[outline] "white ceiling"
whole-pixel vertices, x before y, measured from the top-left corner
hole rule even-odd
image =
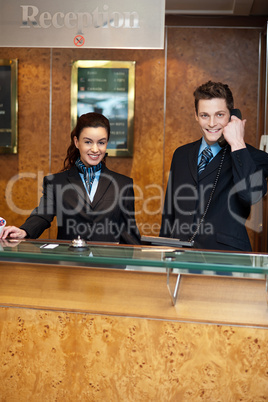
[[[215,15],[238,16],[268,16],[268,0],[166,0],[166,14],[191,15]]]

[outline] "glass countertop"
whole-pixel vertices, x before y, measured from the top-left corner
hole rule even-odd
[[[54,240],[24,240],[20,241],[10,240],[2,240],[0,243],[0,261],[32,262],[33,263],[62,264],[93,267],[118,268],[127,268],[140,270],[143,267],[158,272],[162,269],[182,270],[184,272],[200,273],[201,271],[221,273],[225,274],[232,273],[256,274],[268,275],[268,254],[254,253],[240,253],[228,252],[206,251],[187,248],[185,249],[169,247],[151,246],[135,246],[112,244],[87,243],[87,248],[73,248],[71,242],[67,242]]]

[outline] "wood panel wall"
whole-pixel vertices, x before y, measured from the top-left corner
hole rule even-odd
[[[267,375],[267,329],[217,325],[210,325],[135,318],[36,310],[17,308],[0,308],[0,328],[1,332],[0,355],[1,370],[0,379],[0,400],[7,401],[33,402],[38,401],[116,401],[121,402],[152,401],[182,401],[186,402],[199,401],[267,401],[268,386]]]
[[[178,146],[199,138],[200,133],[194,119],[193,94],[195,87],[210,79],[223,81],[229,84],[235,97],[235,106],[241,108],[243,116],[247,117],[247,142],[258,147],[259,141],[257,133],[258,79],[259,28],[197,27],[166,26],[166,50],[127,50],[81,49],[0,48],[0,58],[18,58],[19,62],[18,84],[19,92],[19,150],[17,155],[0,155],[0,168],[1,172],[0,191],[1,216],[4,216],[9,224],[20,225],[40,200],[43,176],[50,172],[55,173],[61,169],[70,137],[70,99],[71,63],[75,60],[136,60],[135,110],[134,129],[134,154],[132,158],[108,158],[108,168],[133,177],[136,188],[136,219],[142,234],[158,235],[162,204],[172,154]],[[44,238],[56,236],[55,226],[43,234]]]

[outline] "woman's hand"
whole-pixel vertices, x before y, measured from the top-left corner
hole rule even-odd
[[[8,237],[12,238],[13,239],[22,239],[26,237],[27,235],[26,231],[24,231],[24,230],[14,226],[6,226],[0,235],[0,239],[5,239]]]

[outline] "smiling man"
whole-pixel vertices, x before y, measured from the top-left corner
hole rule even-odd
[[[232,93],[228,85],[209,81],[196,89],[194,93],[195,103],[195,117],[199,125],[202,135],[202,139],[178,148],[173,155],[163,211],[160,236],[177,238],[183,241],[194,241],[194,247],[203,249],[251,251],[251,247],[245,224],[251,210],[251,206],[262,198],[267,191],[268,161],[268,154],[245,143],[245,126],[246,120],[239,119],[233,112],[234,103]]]

